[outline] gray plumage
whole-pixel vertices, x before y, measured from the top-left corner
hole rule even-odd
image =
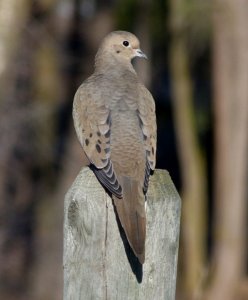
[[[76,93],[73,106],[73,116],[76,132],[83,149],[84,165],[91,165],[96,176],[103,186],[112,194],[119,218],[131,247],[141,263],[144,263],[145,255],[145,237],[146,231],[145,198],[150,174],[150,170],[154,170],[156,161],[156,127],[155,106],[153,98],[150,93],[139,80],[131,62],[132,58],[138,56],[143,57],[145,56],[139,48],[139,41],[133,34],[122,31],[117,31],[109,34],[103,41],[97,53],[95,61],[95,71],[79,88]]]

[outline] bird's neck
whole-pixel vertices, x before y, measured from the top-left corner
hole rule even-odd
[[[114,56],[110,53],[97,53],[96,57],[95,58],[95,72],[108,73],[117,73],[115,74],[121,73],[124,71],[129,71],[135,74],[137,74],[136,73],[131,62],[131,61]]]

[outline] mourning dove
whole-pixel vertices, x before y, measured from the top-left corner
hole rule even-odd
[[[94,72],[78,89],[75,95],[73,106],[73,116],[75,129],[83,150],[83,157],[85,165],[90,165],[96,176],[105,189],[112,194],[117,213],[130,245],[142,265],[144,263],[145,257],[146,218],[145,209],[145,196],[147,192],[150,171],[155,169],[156,155],[156,126],[155,105],[152,95],[139,80],[131,62],[134,57],[146,57],[139,47],[139,41],[135,35],[124,31],[114,31],[106,36],[102,42],[96,55]]]

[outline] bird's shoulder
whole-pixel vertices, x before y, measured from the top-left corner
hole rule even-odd
[[[75,98],[77,98],[79,97],[81,101],[86,101],[87,103],[87,99],[90,98],[93,100],[98,101],[100,100],[102,92],[103,81],[104,79],[102,75],[98,74],[93,74],[85,80],[84,81],[79,87],[76,93]]]
[[[139,98],[138,96],[139,104],[139,106],[142,112],[144,111],[145,114],[145,111],[152,113],[155,113],[155,102],[153,97],[149,90],[142,84],[144,83],[139,82],[138,85]]]

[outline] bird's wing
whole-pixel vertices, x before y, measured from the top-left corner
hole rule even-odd
[[[122,190],[115,173],[113,167],[110,157],[111,150],[110,146],[111,128],[111,117],[110,110],[105,105],[103,101],[99,95],[95,93],[95,95],[86,85],[82,85],[78,90],[74,98],[73,109],[73,114],[74,124],[78,138],[87,156],[91,163],[92,168],[95,174],[104,187],[118,198],[122,198]]]
[[[147,192],[150,170],[155,170],[156,160],[156,154],[157,132],[156,118],[155,109],[155,105],[154,100],[152,96],[148,90],[140,83],[139,91],[138,114],[143,135],[147,161],[146,166],[144,182],[144,186],[143,188],[145,193]]]

